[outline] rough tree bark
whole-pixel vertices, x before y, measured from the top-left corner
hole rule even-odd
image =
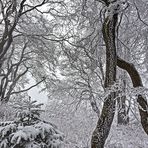
[[[105,41],[106,49],[106,73],[105,84],[105,88],[110,87],[115,83],[116,79],[116,67],[117,57],[116,52],[115,37],[115,33],[117,21],[118,14],[114,14],[112,17],[112,18],[107,17],[104,22],[103,25],[102,29],[104,41]],[[93,133],[91,143],[91,148],[103,148],[106,140],[108,136],[112,122],[114,117],[115,109],[115,92],[111,92],[109,96],[105,99],[102,111],[97,123],[97,125]]]

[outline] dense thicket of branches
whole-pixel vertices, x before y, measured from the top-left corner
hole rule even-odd
[[[1,103],[7,103],[10,99],[16,95],[27,91],[36,86],[42,82],[45,84],[43,90],[47,90],[50,97],[55,97],[59,93],[65,92],[64,96],[69,97],[74,108],[84,107],[85,102],[90,104],[87,110],[93,110],[98,118],[97,125],[93,133],[91,142],[92,148],[103,148],[107,138],[113,121],[116,107],[119,113],[121,124],[128,123],[128,120],[125,121],[126,115],[132,110],[133,102],[138,105],[143,129],[148,135],[148,112],[147,95],[143,86],[147,79],[148,64],[147,63],[148,53],[147,49],[148,40],[147,36],[148,30],[147,16],[148,12],[147,0],[143,1],[139,0],[130,1],[126,0],[78,0],[74,1],[68,0],[41,0],[0,0],[0,53],[0,99]],[[26,87],[30,77],[35,78],[37,82],[29,87]],[[133,87],[137,90],[136,94],[132,94],[131,89]],[[60,97],[58,104],[65,99]],[[118,107],[115,106],[118,101]],[[120,110],[124,111],[120,114]]]

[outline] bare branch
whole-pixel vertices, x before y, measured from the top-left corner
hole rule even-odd
[[[28,88],[23,90],[17,91],[12,92],[10,95],[21,93],[25,92],[35,87],[44,81],[46,78],[43,79],[37,83]]]
[[[147,24],[145,21],[143,21],[140,15],[139,10],[134,0],[133,2],[135,6],[138,17],[138,18],[144,25],[148,26],[148,22]]]

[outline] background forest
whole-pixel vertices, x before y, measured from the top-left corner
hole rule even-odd
[[[148,148],[148,106],[147,102],[148,94],[148,26],[148,0],[0,0],[0,148],[42,148],[105,148]],[[47,94],[48,100],[44,105],[37,102],[39,98],[31,98],[28,92],[36,87],[40,89],[42,94]]]

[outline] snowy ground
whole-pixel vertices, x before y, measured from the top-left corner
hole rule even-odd
[[[124,126],[113,126],[111,130],[110,134],[107,140],[106,147],[107,148],[148,148],[148,137],[144,132],[140,124],[137,125],[133,124],[132,125]]]
[[[81,110],[78,110],[78,114],[68,116],[65,117],[60,115],[59,116],[60,112],[54,116],[52,119],[52,117],[48,118],[48,116],[52,114],[52,110],[48,110],[43,117],[43,118],[47,120],[52,121],[64,135],[65,137],[65,143],[64,148],[90,148],[90,141],[92,133],[96,126],[97,121],[97,117],[96,116],[95,117],[93,112],[87,112],[87,110],[82,111],[82,107]],[[125,126],[117,126],[117,121],[116,117],[113,122],[112,127],[110,133],[106,142],[105,148],[148,148],[148,136],[143,130],[139,121],[133,119],[131,120],[129,125]],[[60,107],[59,106],[59,111],[60,111]]]

